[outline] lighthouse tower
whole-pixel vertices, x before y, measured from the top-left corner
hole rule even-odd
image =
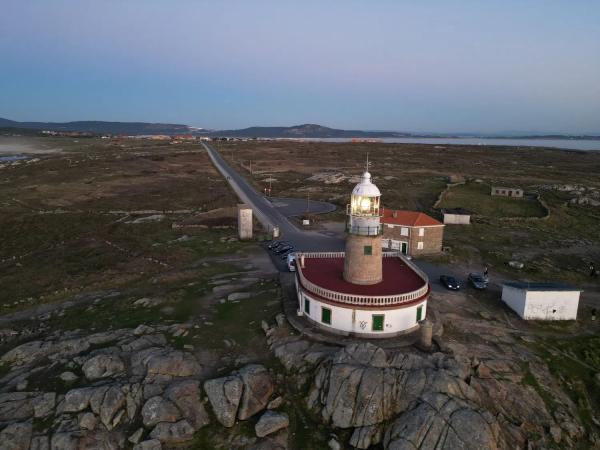
[[[382,282],[382,253],[380,215],[380,200],[381,194],[376,185],[372,183],[367,161],[367,169],[363,174],[361,180],[352,191],[350,204],[347,205],[347,234],[343,278],[349,283],[361,285],[370,285]]]

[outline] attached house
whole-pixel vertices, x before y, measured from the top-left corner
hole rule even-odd
[[[421,212],[414,211],[383,209],[382,214],[381,221],[383,229],[382,238],[382,245],[384,249],[395,250],[399,250],[403,253],[410,256],[415,256],[438,253],[442,251],[444,224]]]

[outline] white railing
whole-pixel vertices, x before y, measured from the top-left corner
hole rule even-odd
[[[400,253],[390,252],[383,253],[382,257],[398,257],[423,279],[424,285],[420,288],[414,291],[402,294],[382,296],[372,296],[342,293],[320,287],[308,280],[303,274],[301,260],[313,258],[339,258],[344,257],[345,252],[320,252],[302,253],[298,252],[296,255],[297,261],[296,265],[299,278],[303,288],[322,297],[336,302],[362,306],[384,306],[395,305],[410,302],[426,295],[429,290],[428,279],[427,275]]]

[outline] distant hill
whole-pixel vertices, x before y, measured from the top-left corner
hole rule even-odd
[[[175,134],[184,134],[189,133],[193,130],[187,125],[137,122],[117,122],[95,121],[79,121],[60,123],[56,122],[19,122],[6,119],[0,118],[0,128],[27,129],[58,131],[65,131],[88,132],[96,134],[115,134],[138,135],[166,134],[170,135]]]
[[[304,124],[288,127],[252,127],[234,130],[224,130],[209,132],[211,136],[261,138],[373,138],[396,137],[402,137],[411,136],[410,134],[404,133],[384,131],[373,131],[347,130],[335,129],[315,124]]]

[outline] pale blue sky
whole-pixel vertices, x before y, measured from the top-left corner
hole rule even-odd
[[[522,130],[569,132],[600,132],[600,1],[578,1],[527,0],[329,1],[56,0],[2,0],[0,11],[0,116],[16,120],[106,120],[174,122],[213,128],[234,128],[255,125],[291,125],[309,122],[344,128],[445,132]]]

